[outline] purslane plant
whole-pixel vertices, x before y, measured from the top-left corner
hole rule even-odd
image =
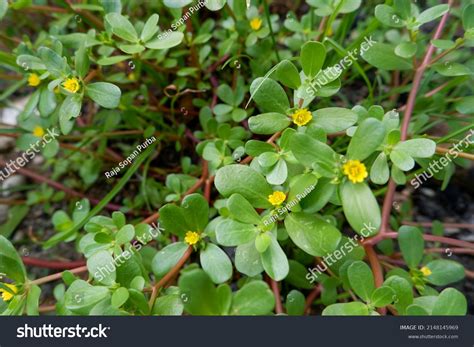
[[[77,267],[46,262],[47,267],[66,270],[33,280],[24,265],[40,266],[43,262],[21,255],[9,238],[19,222],[0,234],[0,312],[5,315],[34,315],[52,310],[59,315],[258,315],[279,314],[366,315],[466,315],[467,302],[463,292],[450,286],[473,274],[458,261],[445,258],[440,243],[455,248],[459,254],[473,254],[474,243],[422,231],[418,226],[404,224],[407,214],[395,207],[395,187],[408,185],[415,174],[427,169],[434,158],[447,152],[443,145],[472,129],[473,102],[470,81],[473,66],[465,47],[473,47],[474,4],[452,9],[452,2],[421,9],[409,0],[394,0],[393,5],[363,6],[361,1],[344,2],[308,0],[309,12],[300,17],[289,11],[283,25],[266,1],[208,1],[204,7],[190,1],[168,1],[145,8],[146,15],[134,16],[135,5],[126,1],[110,1],[64,7],[11,4],[0,0],[0,15],[4,21],[26,9],[58,12],[57,26],[39,34],[35,41],[18,41],[12,52],[0,55],[1,65],[22,79],[0,95],[2,103],[18,88],[28,86],[29,98],[18,118],[18,129],[10,129],[20,150],[26,148],[50,127],[59,127],[61,135],[42,150],[51,178],[46,179],[24,167],[19,172],[44,184],[29,193],[28,205],[41,204],[51,216],[53,235],[41,241],[43,248],[53,250],[62,242],[73,246],[83,259]],[[123,160],[150,136],[158,138],[116,177],[109,179],[102,173]],[[463,166],[472,159],[470,141],[469,146],[436,175],[446,188],[457,164]],[[447,123],[451,132],[440,138],[429,134],[434,124]],[[64,191],[70,202],[56,208],[58,199],[45,185]],[[88,188],[105,184],[109,185],[102,199],[91,198]],[[52,298],[42,293],[42,286],[56,280]],[[432,34],[425,24],[437,23]],[[363,20],[356,21],[354,13],[361,13]]]

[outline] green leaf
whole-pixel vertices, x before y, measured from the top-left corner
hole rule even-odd
[[[288,315],[293,316],[297,316],[302,315],[304,314],[305,306],[305,297],[300,291],[292,289],[288,294],[286,300],[286,310]]]
[[[411,316],[426,316],[430,315],[428,311],[422,306],[414,304],[412,304],[406,308],[406,315]]]
[[[417,47],[416,43],[410,42],[402,42],[395,47],[395,54],[403,58],[409,58],[413,57],[416,53],[417,49]]]
[[[28,292],[26,307],[27,315],[30,316],[38,316],[39,314],[39,301],[41,293],[41,289],[38,285],[35,285],[31,286]]]
[[[105,250],[101,250],[93,254],[87,261],[87,267],[89,271],[92,275],[98,282],[109,286],[115,283],[116,277],[116,268],[113,257],[109,252]],[[114,271],[110,271],[111,268]]]
[[[296,89],[301,85],[301,81],[299,73],[296,67],[291,61],[287,60],[282,60],[278,65],[277,69],[275,71],[271,76],[273,78],[289,88]]]
[[[330,305],[325,308],[322,313],[323,316],[365,316],[369,315],[368,307],[364,303],[358,302],[351,302],[349,303],[339,303]]]
[[[457,76],[461,76],[472,75],[472,72],[468,66],[459,63],[447,61],[443,62],[445,63],[439,63],[433,66],[434,70],[443,76],[449,76],[447,77]]]
[[[431,283],[438,286],[443,286],[462,280],[465,276],[464,267],[456,261],[441,259],[437,259],[439,260],[434,260],[425,265],[430,269],[432,273],[428,277],[427,275],[427,280]]]
[[[0,236],[3,236],[8,239],[13,233],[23,220],[30,210],[30,206],[26,205],[18,205],[14,206],[11,206],[8,210],[7,218],[5,222],[0,227]]]
[[[374,118],[367,118],[358,126],[349,144],[347,151],[347,157],[350,159],[356,159],[362,161],[371,155],[382,143],[385,137],[385,128],[382,123],[382,122]]]
[[[355,232],[364,237],[372,236],[378,233],[381,223],[381,217],[380,208],[372,192],[366,183],[360,183],[354,184],[348,181],[346,181],[341,188],[341,199],[344,212],[347,220]]]
[[[200,252],[200,262],[203,269],[210,277],[213,282],[217,284],[222,283],[230,279],[232,275],[232,264],[228,256],[222,249],[215,245],[211,243],[207,243],[206,247]]]
[[[332,148],[324,143],[314,139],[306,134],[296,133],[291,137],[290,144],[290,148],[297,160],[302,164],[308,167],[313,167],[315,163],[321,171],[319,172],[327,177],[333,177],[337,168],[336,165],[336,161],[337,155]]]
[[[251,203],[255,208],[267,208],[272,206],[267,200],[269,195],[273,193],[272,189],[261,174],[247,166],[235,164],[223,167],[217,171],[215,178],[215,185],[220,194],[222,194],[225,198],[235,193],[239,193]]]
[[[145,47],[149,48],[150,49],[168,49],[177,46],[182,42],[184,38],[184,34],[182,32],[176,31],[172,31],[174,32],[168,32],[160,34],[159,34],[157,39],[145,43]]]
[[[94,101],[103,107],[112,109],[117,107],[119,105],[121,94],[120,88],[113,84],[105,82],[95,82],[97,83],[88,84],[86,87],[86,94]]]
[[[280,113],[270,112],[271,113],[266,113],[255,116],[250,117],[248,121],[249,127],[252,132],[256,134],[260,134],[267,135],[273,134],[286,128],[292,123],[289,117],[285,115]]]
[[[411,8],[412,10],[411,0],[394,0],[394,8],[396,12],[400,14],[403,19],[407,19],[412,16],[411,15]]]
[[[463,26],[465,31],[468,31],[470,29],[474,28],[474,4],[469,4],[463,9],[462,16],[462,20]]]
[[[279,159],[275,166],[272,169],[267,175],[266,180],[267,178],[267,182],[273,185],[279,185],[283,184],[286,180],[288,176],[288,168],[285,160],[283,159]]]
[[[371,304],[375,306],[376,307],[384,307],[392,303],[395,295],[395,291],[390,287],[386,286],[381,286],[383,287],[376,288],[373,292],[370,300]]]
[[[82,105],[82,101],[78,95],[69,95],[71,96],[67,96],[61,105],[59,112],[60,119],[70,120],[70,119],[78,117],[80,113]]]
[[[252,97],[259,108],[263,112],[274,112],[282,114],[286,114],[286,112],[290,107],[288,98],[283,88],[275,81],[269,78],[257,78],[251,83],[250,90]]]
[[[404,26],[405,24],[404,22],[396,12],[393,7],[383,4],[381,5],[377,5],[375,8],[375,16],[381,23],[390,27],[396,27],[400,28]]]
[[[229,211],[232,218],[238,221],[243,223],[252,224],[256,225],[260,223],[261,219],[257,212],[255,210],[253,206],[241,195],[236,193],[231,195],[227,202],[227,207]]]
[[[129,291],[126,289],[128,288],[120,287],[112,294],[111,301],[111,305],[116,308],[120,308],[122,306],[126,303],[130,296]]]
[[[362,299],[366,302],[370,301],[371,296],[375,289],[374,277],[370,268],[365,262],[361,261],[355,261],[348,267],[347,274],[350,284],[355,293]]]
[[[403,257],[409,268],[416,268],[421,261],[423,257],[424,249],[424,241],[422,233],[419,228],[414,227],[410,226],[402,226],[398,232],[398,238],[399,244]]]
[[[20,257],[15,249],[8,239],[0,235],[0,272],[6,277],[12,280],[16,283],[23,284],[26,278],[26,271],[22,261]]]
[[[158,315],[167,316],[181,316],[183,312],[184,305],[179,295],[177,294],[172,294],[168,295],[162,296],[156,299],[153,311],[153,313]]]
[[[390,159],[400,170],[404,171],[408,171],[412,169],[415,165],[415,162],[412,157],[405,152],[395,148],[391,151],[390,155]]]
[[[235,221],[231,219],[223,219],[216,227],[216,234],[217,240],[219,244],[224,246],[231,247],[241,245],[249,242],[254,240],[258,232],[258,228],[251,224],[246,224]]]
[[[271,235],[271,242],[269,246],[266,251],[261,254],[261,259],[263,267],[269,276],[276,281],[280,281],[284,279],[287,275],[289,271],[289,267],[288,260],[284,252],[278,242],[275,236]]]
[[[467,114],[474,113],[474,96],[469,96],[461,98],[460,99],[460,100],[455,103],[455,107],[458,112],[463,114]],[[474,3],[472,7],[474,10]]]
[[[118,63],[129,59],[133,57],[130,55],[116,55],[118,56],[104,57],[101,58],[96,62],[100,65],[106,66],[109,65],[114,65]]]
[[[390,174],[388,165],[387,161],[387,157],[385,153],[381,152],[377,157],[373,164],[372,165],[370,172],[370,177],[371,181],[377,184],[385,184],[389,179]]]
[[[181,242],[175,242],[165,247],[157,253],[154,257],[152,261],[151,266],[153,272],[157,278],[161,278],[169,272],[178,262],[184,255],[188,247],[187,243]]]
[[[309,282],[311,274],[307,272],[309,271],[303,265],[296,261],[289,259],[289,272],[286,278],[285,277],[285,282],[287,282],[293,286],[304,289],[309,289],[313,288],[313,284]]]
[[[300,61],[304,72],[306,76],[310,78],[314,78],[321,69],[324,63],[326,56],[326,50],[323,44],[319,42],[314,41],[310,41],[305,43],[301,48]]]
[[[279,160],[280,156],[278,153],[274,152],[264,152],[266,153],[262,153],[257,159],[260,166],[267,168],[274,166],[277,162]]]
[[[445,288],[440,294],[437,298],[433,308],[432,315],[437,316],[461,316],[466,315],[467,309],[467,302],[466,298],[463,293],[453,288]]]
[[[361,54],[362,58],[375,67],[379,69],[386,70],[411,70],[412,66],[410,62],[394,54],[394,47],[391,45],[377,42],[368,50],[362,53]]]
[[[221,313],[221,309],[216,288],[207,274],[201,269],[194,269],[189,271],[183,272],[178,281],[178,284],[183,297],[185,298],[184,303],[184,307],[186,312],[192,315],[218,315]]]
[[[166,231],[167,230],[176,235],[183,237],[187,231],[190,231],[190,228],[187,223],[185,218],[185,214],[183,209],[173,204],[168,204],[159,209],[160,217],[160,221]]]
[[[114,34],[119,37],[127,41],[132,42],[138,42],[138,35],[134,27],[130,22],[130,21],[120,14],[118,13],[108,13],[105,17],[105,19],[110,25]]]
[[[65,301],[64,303],[66,308],[74,313],[82,315],[87,315],[93,307],[108,296],[110,295],[108,288],[100,286],[93,286],[82,280],[75,280],[66,292],[65,295]]]
[[[143,42],[149,41],[156,33],[159,29],[157,25],[159,20],[159,15],[157,14],[153,14],[153,15],[149,17],[143,28],[141,33],[140,38]]]
[[[237,270],[242,273],[250,277],[255,276],[259,274],[263,271],[260,254],[257,250],[255,246],[255,242],[253,240],[247,243],[239,245],[236,249],[235,260],[235,265]]]
[[[186,6],[192,3],[194,1],[190,0],[164,0],[164,4],[168,7],[171,8],[181,8]]]
[[[25,69],[40,70],[45,70],[46,66],[39,57],[34,56],[25,54],[22,54],[18,56],[16,61],[17,65],[18,65]]]
[[[326,133],[333,133],[346,130],[357,122],[358,117],[356,113],[351,110],[343,108],[337,107],[329,107],[320,109],[313,112],[313,123],[323,128]]]
[[[120,50],[128,54],[135,54],[143,52],[145,49],[145,47],[139,44],[119,44],[118,47]]]
[[[299,203],[306,213],[313,213],[318,211],[322,209],[329,201],[334,194],[337,185],[331,183],[331,180],[328,178],[321,178],[318,182],[315,189],[314,189]]]
[[[229,85],[225,84],[223,84],[218,87],[217,92],[218,97],[227,104],[229,105],[236,106],[238,106],[234,104],[234,93],[232,89]]]
[[[400,142],[395,145],[394,149],[404,152],[410,156],[414,158],[428,158],[432,157],[435,153],[436,148],[436,144],[433,140],[427,139],[417,138],[419,139],[412,139]]]
[[[449,5],[445,4],[441,4],[430,8],[424,11],[417,16],[416,21],[421,25],[428,22],[435,20],[436,18],[440,17],[449,11]]]
[[[116,233],[115,240],[118,245],[123,245],[131,241],[135,236],[135,229],[132,224],[128,224],[124,226]]]
[[[307,253],[314,256],[322,256],[335,250],[341,238],[341,234],[338,229],[318,217],[304,213],[290,213],[285,219],[284,223],[289,236],[296,245]]]
[[[49,71],[51,75],[57,78],[66,76],[70,74],[70,69],[66,62],[66,60],[51,49],[46,47],[41,47],[38,51],[40,57],[47,70]]]
[[[181,206],[184,212],[184,216],[187,224],[191,231],[203,231],[207,225],[209,220],[209,206],[207,201],[201,194],[195,193],[186,196],[183,200]]]
[[[255,247],[259,253],[264,253],[268,248],[272,242],[272,237],[267,233],[262,233],[258,234],[255,240]]]
[[[43,117],[47,117],[53,113],[57,106],[56,97],[54,92],[51,92],[48,88],[45,88],[41,89],[39,102],[38,109],[40,111],[40,115]]]
[[[231,315],[266,315],[273,311],[275,304],[275,299],[271,290],[269,289],[267,284],[262,281],[253,281],[243,286],[239,291],[237,291],[234,295],[231,311]]]
[[[391,287],[395,291],[394,304],[395,307],[400,314],[404,314],[407,307],[413,303],[413,292],[412,285],[405,279],[399,276],[395,275],[390,277],[385,281],[384,285]]]
[[[90,62],[87,50],[86,51],[85,45],[81,45],[81,46],[75,53],[75,69],[79,77],[83,78],[87,73],[89,69]]]
[[[0,20],[4,17],[8,9],[8,0],[1,0],[0,3]]]

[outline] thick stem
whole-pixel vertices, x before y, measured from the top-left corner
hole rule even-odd
[[[52,261],[39,259],[31,257],[22,257],[22,262],[26,265],[43,268],[61,270],[73,269],[85,266],[86,262],[82,260],[78,261],[65,261],[67,262],[59,261]]]
[[[275,297],[275,301],[276,303],[275,310],[276,314],[280,314],[284,313],[282,302],[281,303],[280,291],[279,287],[278,282],[272,279],[270,279],[270,284]]]
[[[59,272],[45,277],[40,278],[36,280],[30,282],[31,285],[39,285],[53,281],[57,280],[61,278],[63,272]],[[71,273],[76,274],[82,273],[88,271],[87,266],[82,266],[77,268],[69,270]]]
[[[382,267],[377,257],[376,253],[371,245],[364,245],[365,250],[374,276],[375,287],[377,288],[381,286],[382,286],[384,280],[383,275]],[[386,313],[386,309],[384,308],[379,308],[378,311],[380,314],[385,315]]]
[[[160,289],[162,287],[173,277],[178,273],[181,268],[186,262],[189,258],[193,251],[193,250],[192,246],[189,246],[186,251],[185,253],[174,267],[157,283],[153,286],[153,289],[149,303],[150,310],[152,310],[156,299]]]

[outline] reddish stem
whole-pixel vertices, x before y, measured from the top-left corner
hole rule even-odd
[[[280,314],[284,313],[283,306],[281,300],[280,291],[279,287],[278,282],[272,279],[270,279],[270,285],[274,294],[276,303],[275,310],[276,314]]]
[[[84,260],[76,261],[66,261],[68,262],[60,261],[52,261],[39,259],[31,257],[22,257],[23,263],[28,266],[33,266],[43,268],[61,270],[73,269],[79,267],[86,265],[86,263]]]
[[[377,288],[381,286],[382,286],[384,280],[383,275],[382,266],[381,266],[376,253],[371,245],[364,245],[365,250],[374,276],[375,286]],[[386,313],[386,308],[379,308],[378,311],[381,315],[385,315]]]
[[[191,255],[193,251],[193,247],[189,246],[186,251],[185,253],[178,262],[159,282],[154,285],[149,303],[150,310],[153,309],[154,304],[160,288],[164,286],[167,282],[177,274],[183,265],[184,265]]]
[[[82,198],[86,198],[94,204],[98,204],[100,201],[99,199],[91,198],[82,193],[76,191],[46,177],[44,177],[28,169],[24,168],[18,168],[17,171],[23,175],[29,177],[34,180],[38,182],[45,183],[52,187],[62,191],[69,195]],[[116,211],[121,209],[123,207],[118,205],[109,203],[105,206],[110,210]],[[0,159],[0,165],[6,166],[6,162]]]
[[[322,291],[322,287],[321,284],[318,284],[310,293],[307,297],[306,299],[305,306],[305,313],[306,315],[310,314],[313,301],[320,295]]]

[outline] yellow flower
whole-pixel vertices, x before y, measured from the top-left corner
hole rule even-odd
[[[293,120],[293,123],[299,126],[303,126],[305,125],[313,119],[312,114],[306,108],[304,109],[299,109],[294,112],[291,116]]]
[[[79,82],[76,78],[72,77],[74,78],[69,78],[64,81],[62,85],[65,89],[72,93],[76,93],[80,88],[80,86]]]
[[[28,79],[28,85],[31,86],[35,87],[39,85],[41,81],[39,77],[36,73],[30,73]]]
[[[8,291],[2,288],[0,288],[0,293],[2,293],[2,297],[1,295],[3,301],[6,302],[12,299],[14,295]],[[9,288],[12,292],[16,294],[18,292],[18,288],[15,285],[11,284],[4,283],[5,286]]]
[[[427,267],[425,266],[420,269],[420,270],[425,277],[426,277],[432,274],[432,271]]]
[[[256,17],[251,20],[250,23],[251,28],[255,31],[257,31],[261,28],[262,24],[262,20],[260,18]]]
[[[343,166],[343,170],[344,174],[348,176],[349,180],[353,183],[355,183],[362,182],[368,175],[365,165],[358,160],[348,160]]]
[[[36,126],[33,131],[33,135],[37,137],[42,137],[44,134],[45,133],[43,128],[40,126]]]
[[[274,193],[268,196],[268,201],[274,206],[278,206],[285,201],[286,197],[285,193],[284,193],[280,191],[275,191]]]
[[[200,239],[200,237],[198,233],[197,232],[189,231],[188,231],[185,236],[185,242],[189,244],[189,245],[193,245],[197,243]]]

